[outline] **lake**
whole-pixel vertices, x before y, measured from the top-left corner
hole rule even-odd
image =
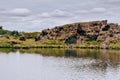
[[[35,49],[21,49],[17,50],[11,49],[0,49],[0,80],[120,80],[120,51],[118,50],[104,50],[78,49],[51,49],[37,49],[33,48]]]

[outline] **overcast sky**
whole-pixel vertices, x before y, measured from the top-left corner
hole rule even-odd
[[[103,20],[107,19],[110,22],[120,23],[120,0],[0,0],[0,25],[3,25],[5,29],[11,30],[26,31],[32,32],[33,31],[40,31],[47,28],[53,28],[51,27],[62,25],[68,23],[80,22],[98,20]]]

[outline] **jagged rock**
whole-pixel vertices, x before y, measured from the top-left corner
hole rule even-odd
[[[107,25],[103,28],[102,27],[102,31],[108,31],[110,27],[111,26]]]
[[[78,36],[77,41],[77,43],[81,43],[81,42],[85,41],[85,40],[84,36]]]
[[[79,24],[77,28],[77,33],[81,35],[85,35],[85,32],[82,28],[80,24]]]
[[[90,33],[92,34],[88,34],[86,35],[87,41],[97,40],[96,39],[98,38],[98,34]]]
[[[105,43],[102,43],[100,46],[101,49],[108,49],[108,47],[109,45]]]
[[[98,36],[97,41],[105,41],[107,37],[108,36]]]
[[[7,43],[10,43],[12,45],[16,44],[20,44],[20,42],[13,41],[11,41]]]
[[[93,40],[96,41],[100,41],[105,42],[103,41],[110,42],[112,40],[113,42],[118,41],[120,40],[120,25],[112,23],[107,23],[107,20],[104,20],[100,21],[95,21],[87,22],[77,23],[69,24],[61,26],[56,26],[55,28],[43,30],[41,34],[40,33],[41,39],[42,40],[46,39],[51,40],[57,40],[65,42],[67,44],[71,44],[80,43],[84,41],[89,41]],[[109,41],[108,38],[108,37],[110,37]],[[105,46],[106,42],[105,44],[102,46]]]
[[[41,34],[43,36],[48,34],[47,30],[43,30]]]
[[[95,26],[94,29],[95,32],[98,33],[100,32],[100,26]],[[92,29],[91,31],[93,31]]]
[[[39,35],[35,37],[35,41],[39,41],[40,39],[40,35]]]
[[[102,25],[107,25],[107,20],[104,20],[102,21],[101,22]]]
[[[10,39],[10,37],[8,36],[4,36],[7,38],[5,39]]]
[[[120,39],[120,34],[114,34],[112,39],[111,42],[111,43],[115,43],[119,41]]]
[[[27,41],[26,40],[25,36],[20,36],[19,40],[23,41]]]
[[[78,35],[74,34],[72,35],[65,40],[65,43],[68,44],[73,44],[77,43],[77,36]]]

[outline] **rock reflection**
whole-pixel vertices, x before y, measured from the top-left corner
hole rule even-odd
[[[120,63],[120,50],[102,50],[96,49],[98,50],[92,49],[70,49],[72,50],[66,49],[55,49],[51,48],[47,49],[48,48],[38,49],[35,48],[31,49],[21,49],[17,50],[11,49],[0,49],[0,53],[7,53],[19,51],[22,55],[23,53],[34,54],[39,54],[43,56],[50,56],[57,57],[72,58],[76,58],[80,59],[80,58],[85,60],[86,59],[90,60],[89,61],[93,60],[95,61],[89,64],[82,65],[82,66],[91,68],[95,69],[96,68],[103,69],[107,69],[107,67],[118,68]]]
[[[50,56],[59,57],[72,58],[76,58],[89,59],[89,61],[93,60],[95,61],[89,64],[81,65],[84,67],[86,66],[90,68],[97,69],[97,68],[103,70],[108,68],[109,67],[115,68],[119,67],[120,59],[120,52],[119,50],[115,51],[117,50],[103,50],[87,49],[70,49],[72,50],[66,49],[31,49],[27,50],[20,50],[21,53],[25,52],[26,54],[26,52],[31,53],[41,54],[43,56]]]

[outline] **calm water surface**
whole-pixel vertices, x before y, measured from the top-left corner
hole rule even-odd
[[[75,49],[71,50],[57,49],[40,49],[16,50],[4,49],[0,49],[0,80],[120,80],[120,51],[110,50],[91,50]]]

